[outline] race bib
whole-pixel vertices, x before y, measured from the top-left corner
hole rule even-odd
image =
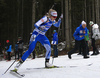
[[[51,44],[56,45],[56,41],[51,41]]]

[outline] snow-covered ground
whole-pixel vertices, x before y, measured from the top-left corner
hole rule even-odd
[[[82,59],[84,58],[80,55],[74,54],[72,55],[72,59],[68,59],[68,56],[66,55],[62,56],[58,56],[60,57],[54,59],[54,65],[62,66],[66,66],[65,68],[61,68],[47,69],[37,69],[27,70],[27,68],[39,68],[44,67],[44,60],[46,59],[42,58],[36,58],[35,60],[27,59],[24,64],[23,64],[19,70],[19,71],[21,74],[25,74],[26,75],[22,78],[100,78],[100,55],[94,56],[92,56],[88,59]],[[14,60],[13,60],[9,62],[4,61],[0,61],[0,78],[20,78],[17,76],[15,76],[8,71],[5,75],[2,75],[5,71],[11,64]],[[13,68],[17,62],[11,67],[12,70]],[[52,57],[50,61],[51,63],[52,61]]]

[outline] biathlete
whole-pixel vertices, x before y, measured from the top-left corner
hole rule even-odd
[[[33,31],[32,35],[31,36],[29,44],[29,48],[23,55],[20,60],[16,65],[17,66],[15,66],[13,71],[18,71],[18,69],[28,57],[34,50],[37,42],[39,41],[45,48],[46,49],[45,62],[45,67],[52,67],[55,66],[49,63],[51,52],[51,47],[50,43],[48,39],[45,35],[45,34],[52,25],[56,26],[54,27],[59,27],[61,23],[61,18],[63,18],[63,16],[61,15],[57,23],[55,20],[57,17],[57,11],[56,11],[52,9],[50,9],[48,15],[46,15],[37,22],[34,24],[35,28]]]

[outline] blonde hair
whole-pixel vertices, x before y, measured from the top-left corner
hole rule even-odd
[[[50,18],[52,16],[51,13],[52,12],[58,12],[55,10],[51,9],[48,11],[50,12],[45,15]]]

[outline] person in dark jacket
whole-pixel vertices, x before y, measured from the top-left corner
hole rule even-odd
[[[91,28],[91,40],[92,40],[93,54],[91,54],[93,56],[93,55],[98,55],[99,54],[99,52],[96,46],[95,43],[96,42],[96,37],[98,36],[94,34],[98,34],[98,32],[95,31],[97,29],[100,27],[98,25],[93,23],[93,21],[90,21],[89,25],[90,24],[90,26],[93,27]],[[95,32],[94,31],[95,31]]]
[[[18,48],[18,44],[16,42],[15,47],[15,61],[17,58],[16,57],[18,53],[18,61],[19,59],[19,55]]]
[[[19,55],[18,60],[21,56],[22,58],[23,50],[23,41],[21,37],[19,37],[18,40],[17,45],[18,43],[18,49]]]
[[[57,47],[58,41],[58,32],[57,34],[56,30],[53,31],[53,37],[51,45],[52,44],[53,45],[54,55],[53,57],[58,57],[58,51]]]
[[[9,40],[6,41],[7,45],[6,43],[6,49],[8,56],[8,60],[6,61],[11,61],[11,57],[10,53],[11,55],[11,50],[12,46],[9,41]]]
[[[70,60],[71,59],[71,55],[76,52],[79,48],[80,44],[82,45],[83,51],[83,55],[85,59],[90,57],[87,56],[86,47],[86,43],[84,37],[85,35],[86,37],[87,33],[86,22],[84,21],[82,21],[81,25],[78,27],[77,28],[74,33],[73,35],[75,39],[75,46],[73,50],[72,48],[72,50],[68,52],[68,56]]]
[[[84,35],[87,46],[86,48],[87,54],[88,56],[89,54],[89,45],[88,47],[89,39],[89,30],[87,28],[87,33],[88,33],[85,37]],[[82,45],[80,44],[79,52],[78,55],[83,55],[82,49]]]

